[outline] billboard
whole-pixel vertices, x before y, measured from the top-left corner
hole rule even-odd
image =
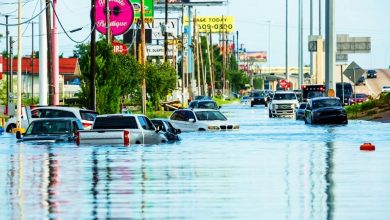
[[[154,18],[154,0],[144,0],[145,19],[145,22],[148,23],[152,23]],[[134,19],[134,23],[137,23],[139,19],[140,21],[141,11],[141,6],[140,1],[142,0],[131,0],[131,2],[134,8],[135,14]]]
[[[196,22],[197,27],[197,31],[201,33],[209,33],[210,31],[213,33],[230,33],[234,32],[234,17],[232,16],[195,16],[193,22]],[[188,26],[189,24],[189,18],[185,16],[185,25]]]
[[[163,40],[164,38],[164,34],[163,32],[165,24],[165,20],[163,19],[155,19],[153,23],[153,29],[152,27],[153,33],[153,40]],[[177,19],[168,19],[167,27],[165,29],[169,34],[169,38],[176,37],[178,36],[179,28],[179,20]]]
[[[227,3],[227,0],[168,0],[168,4],[175,5],[179,4],[192,5],[207,5],[214,4],[221,5]],[[165,0],[155,0],[156,5],[163,5],[165,4]]]
[[[147,45],[147,49],[146,47],[147,52],[147,56],[156,57],[163,57],[164,55],[164,46],[162,45]],[[176,55],[177,57],[178,50],[176,46],[174,46],[170,45],[168,48],[168,56],[171,57],[173,53],[175,57]]]
[[[265,51],[258,51],[256,52],[250,52],[240,53],[239,56],[239,60],[242,62],[267,62],[267,52]]]
[[[109,26],[113,36],[120,35],[124,33],[130,28],[133,23],[134,17],[134,9],[131,3],[127,0],[117,1],[113,0],[109,0],[110,16],[109,15],[110,22]],[[95,18],[96,26],[96,30],[103,34],[106,34],[106,5],[105,1],[99,0],[95,0],[95,11],[96,13]]]

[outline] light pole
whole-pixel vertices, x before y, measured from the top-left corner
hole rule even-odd
[[[286,0],[286,16],[285,27],[286,25],[285,30],[285,68],[286,76],[286,80],[289,81],[288,64],[288,0]]]
[[[268,25],[268,55],[267,60],[268,58],[268,63],[269,75],[271,72],[271,61],[270,57],[271,53],[270,45],[271,37],[270,38],[271,34],[271,21],[269,20],[267,21]]]

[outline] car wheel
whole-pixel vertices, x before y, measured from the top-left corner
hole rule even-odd
[[[308,124],[308,122],[305,116],[304,119],[305,124]]]
[[[252,102],[251,105],[252,108],[254,106]]]
[[[7,127],[6,132],[11,133],[14,128],[16,128],[16,125],[15,124],[11,124]]]
[[[200,128],[199,131],[207,131],[203,128]]]
[[[268,108],[268,103],[267,102],[264,104],[266,108],[267,106]]]

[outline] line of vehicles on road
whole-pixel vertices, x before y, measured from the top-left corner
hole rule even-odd
[[[222,131],[237,130],[240,128],[238,124],[228,120],[219,109],[215,101],[206,99],[204,100],[196,100],[196,104],[190,108],[186,109],[181,109],[174,111],[168,119],[150,119],[144,115],[138,114],[118,114],[100,115],[96,112],[84,109],[69,107],[46,106],[34,107],[24,107],[21,126],[26,129],[25,133],[16,132],[16,136],[19,141],[59,142],[57,141],[74,142],[78,144],[107,145],[122,145],[127,146],[133,144],[156,144],[172,142],[181,140],[179,134],[183,131]],[[17,126],[15,118],[11,118],[6,125],[8,133]]]

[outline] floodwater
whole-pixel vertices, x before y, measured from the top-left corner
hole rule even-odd
[[[228,117],[240,123],[241,131],[227,132],[199,132],[182,134],[182,143],[151,146],[115,147],[111,146],[77,146],[73,144],[46,144],[16,143],[15,138],[7,134],[0,138],[0,219],[94,219],[98,218],[161,219],[390,219],[390,176],[388,170],[390,166],[390,124],[360,121],[352,121],[346,126],[313,126],[288,118],[269,118],[265,108],[239,105],[231,105],[221,108]],[[365,142],[373,142],[378,150],[372,152],[361,152],[358,147]]]

